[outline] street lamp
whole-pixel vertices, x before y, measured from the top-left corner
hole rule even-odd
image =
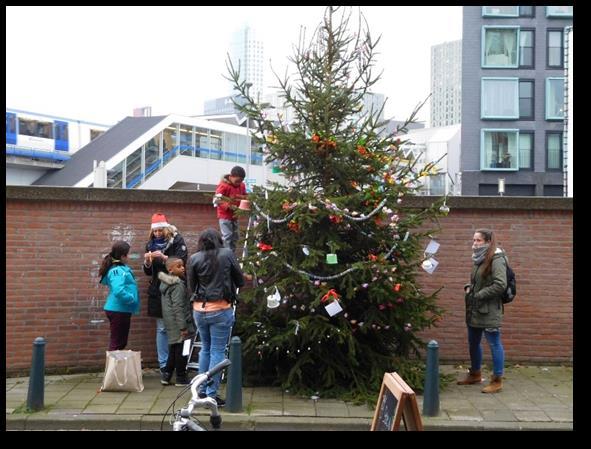
[[[247,131],[247,169],[246,174],[247,172],[247,178],[246,182],[247,186],[250,178],[249,173],[250,173],[251,155],[251,142],[249,130],[249,117],[247,113],[247,121],[246,125]],[[251,88],[253,84],[249,82],[247,82],[246,84],[245,82],[246,92],[247,96],[249,96],[249,92],[250,86]]]

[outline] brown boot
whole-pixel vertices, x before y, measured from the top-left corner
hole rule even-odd
[[[490,383],[486,387],[482,389],[482,393],[494,393],[498,392],[502,390],[502,376],[500,376],[492,375]]]
[[[481,370],[472,371],[472,369],[470,369],[468,374],[466,375],[464,379],[457,381],[458,386],[459,385],[469,385],[478,383],[482,382]]]

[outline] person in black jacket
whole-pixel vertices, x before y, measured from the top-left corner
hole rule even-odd
[[[175,227],[169,224],[165,215],[161,213],[155,213],[152,217],[150,236],[145,249],[143,270],[145,274],[151,277],[148,289],[148,315],[156,318],[156,341],[158,361],[161,372],[165,369],[168,357],[168,341],[165,326],[162,317],[160,282],[157,275],[161,272],[167,273],[165,264],[168,257],[175,257],[181,259],[186,263],[188,251],[184,240]]]
[[[187,273],[187,280],[189,291],[193,294],[191,298],[194,319],[197,325],[202,347],[199,353],[199,373],[204,373],[224,359],[226,346],[228,342],[234,320],[234,311],[232,307],[236,294],[236,289],[244,285],[244,276],[234,253],[230,248],[224,247],[221,234],[215,229],[207,229],[200,236],[198,241],[197,252],[189,258]],[[219,406],[223,406],[226,402],[217,396],[219,386],[221,378],[221,372],[213,376],[213,382],[200,385],[199,397],[203,398],[207,396],[214,398]]]

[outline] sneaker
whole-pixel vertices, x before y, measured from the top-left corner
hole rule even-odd
[[[225,400],[216,395],[215,398],[216,402],[218,407],[221,407],[225,406],[226,402]]]
[[[161,371],[161,377],[160,381],[162,385],[169,385],[172,376],[171,373],[165,372],[166,371]]]
[[[198,395],[199,398],[202,399],[207,397],[206,393],[204,392],[199,392]]]
[[[175,386],[180,387],[184,387],[190,385],[190,382],[187,376],[177,376],[175,384]]]

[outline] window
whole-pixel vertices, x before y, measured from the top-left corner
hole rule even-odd
[[[519,6],[519,16],[522,17],[534,17],[535,15],[535,7],[533,6]]]
[[[562,170],[562,132],[547,132],[546,134],[547,170]]]
[[[519,17],[519,6],[482,6],[482,17]]]
[[[556,78],[546,78],[546,107],[545,109],[546,113],[545,119],[549,120],[564,120],[564,77],[558,77]]]
[[[90,129],[90,140],[92,141],[101,135],[104,134],[104,131],[94,129]]]
[[[174,152],[177,148],[177,124],[173,124],[163,130],[163,165],[166,165],[171,159],[174,155]]]
[[[160,145],[161,133],[159,133],[147,142],[144,146],[145,171],[144,180],[147,180],[151,175],[155,173],[160,166]]]
[[[518,57],[519,27],[484,27],[483,29],[482,67],[487,68],[518,68]]]
[[[553,18],[551,17],[560,18],[573,18],[573,6],[546,6],[546,17]]]
[[[520,131],[519,136],[519,170],[533,170],[534,140],[534,131]]]
[[[564,196],[564,186],[562,185],[544,185],[543,190],[543,195],[546,196],[560,196],[558,197]]]
[[[481,101],[481,119],[515,119],[519,118],[518,87],[518,78],[482,78],[481,83],[482,88]]]
[[[519,80],[519,119],[534,120],[534,80]]]
[[[563,52],[564,54],[563,45],[564,40],[563,35],[563,30],[562,29],[558,30],[548,30],[547,35],[547,64],[548,68],[563,68]]]
[[[534,30],[528,29],[520,29],[519,65],[520,68],[534,68],[534,57],[535,53],[534,49],[535,43],[535,34]]]
[[[133,188],[139,186],[142,180],[141,159],[142,148],[140,147],[125,159],[126,163],[126,188]]]
[[[518,170],[518,129],[481,129],[481,170]]]
[[[123,166],[125,161],[123,160],[110,170],[107,170],[107,187],[112,188],[121,188],[122,186]]]
[[[19,134],[24,135],[49,139],[53,139],[53,123],[30,119],[19,118]]]
[[[183,155],[192,156],[193,154],[193,127],[188,125],[180,125],[180,145],[179,154]]]
[[[6,112],[6,143],[15,145],[17,141],[16,136],[16,114],[14,113]]]

